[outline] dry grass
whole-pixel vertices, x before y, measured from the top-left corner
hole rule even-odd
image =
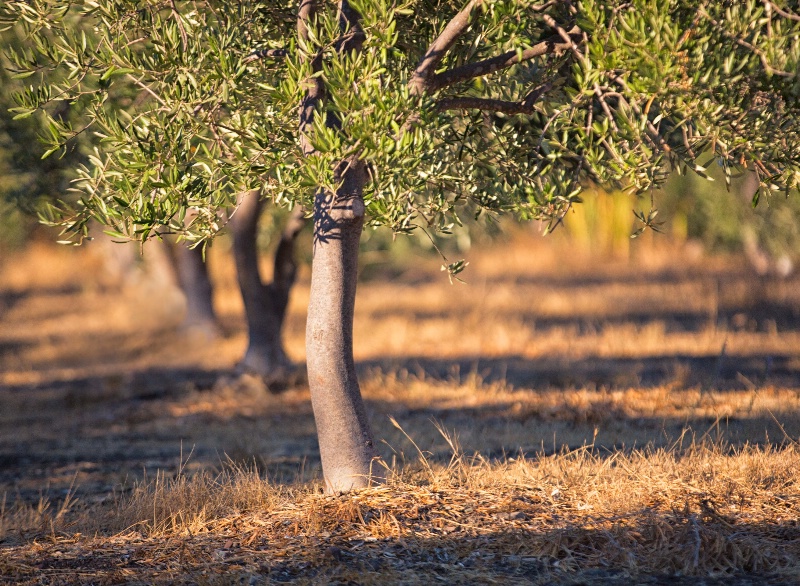
[[[800,584],[800,449],[800,288],[797,281],[762,281],[751,276],[736,260],[645,246],[629,261],[573,256],[563,244],[523,236],[471,259],[467,286],[446,284],[435,261],[414,260],[360,286],[355,331],[362,386],[390,473],[386,485],[343,497],[322,495],[308,388],[300,385],[275,396],[256,379],[232,377],[230,369],[244,346],[240,307],[222,251],[215,251],[218,308],[228,335],[219,341],[188,339],[174,329],[180,317],[180,298],[146,283],[120,293],[95,256],[37,247],[7,262],[0,273],[0,547],[0,582],[40,584],[192,583],[479,584],[695,584],[700,576],[706,584]],[[290,354],[302,361],[307,275],[303,275],[292,302],[286,336]]]
[[[732,450],[721,444],[694,443],[682,448],[599,454],[588,448],[549,456],[509,458],[493,463],[455,451],[445,465],[425,461],[394,471],[386,485],[342,497],[322,495],[317,484],[289,487],[267,483],[254,469],[235,466],[215,476],[205,473],[144,482],[106,508],[100,520],[96,510],[67,515],[20,509],[7,512],[6,521],[39,524],[40,540],[31,544],[5,547],[0,556],[2,574],[18,582],[43,577],[56,581],[72,570],[87,570],[91,583],[183,581],[206,583],[293,581],[300,583],[416,584],[438,579],[446,583],[546,583],[578,573],[604,580],[644,575],[735,577],[743,571],[790,582],[800,579],[797,562],[800,552],[798,471],[800,453],[794,444],[781,449],[746,447]],[[103,536],[86,537],[100,529]]]

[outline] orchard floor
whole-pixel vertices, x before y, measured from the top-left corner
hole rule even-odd
[[[522,234],[469,255],[465,283],[449,283],[436,258],[414,257],[395,263],[367,254],[355,317],[355,352],[364,395],[388,470],[388,484],[341,498],[321,494],[315,430],[307,386],[301,381],[274,394],[253,376],[237,376],[232,368],[245,347],[244,326],[228,253],[219,244],[211,251],[222,338],[181,331],[182,299],[164,279],[116,275],[106,270],[107,258],[91,250],[35,245],[0,259],[0,583],[55,584],[181,583],[490,584],[800,584],[800,278],[758,278],[740,257],[708,257],[690,246],[645,243],[626,261],[578,255],[561,239]],[[302,365],[309,268],[304,267],[293,295],[284,338],[291,357]]]

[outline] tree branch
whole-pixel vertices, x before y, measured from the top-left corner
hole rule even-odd
[[[301,149],[305,155],[312,154],[314,148],[304,134],[306,129],[311,125],[315,110],[324,97],[325,89],[322,79],[318,76],[312,76],[305,81],[306,91],[300,103],[300,117],[299,124]],[[309,42],[309,25],[317,12],[317,0],[301,0],[297,23],[298,37],[305,42]],[[322,70],[322,51],[318,51],[311,60],[311,67],[313,74]]]
[[[272,58],[276,59],[285,58],[288,54],[288,50],[281,48],[277,49],[263,49],[255,50],[244,59],[244,63],[248,63],[267,58]]]
[[[473,10],[481,4],[483,0],[471,0],[468,4],[457,14],[451,20],[439,36],[432,43],[418,65],[409,83],[412,95],[420,96],[428,92],[428,85],[434,73],[435,69],[446,53],[471,24],[473,16]]]
[[[738,45],[750,51],[759,58],[765,71],[769,74],[785,77],[795,77],[796,74],[775,68],[771,65],[765,53],[757,47],[725,29],[724,25],[712,17],[704,8],[700,7],[698,13],[708,20],[714,27],[725,36],[732,40]],[[771,4],[772,9],[776,8],[774,4]],[[790,18],[787,12],[786,17]]]
[[[427,82],[426,91],[431,92],[465,81],[492,73],[547,54],[560,53],[572,47],[576,42],[580,42],[580,29],[575,25],[568,33],[567,41],[563,40],[560,35],[554,35],[521,52],[511,51],[478,62],[466,64],[432,76]]]
[[[176,5],[175,0],[170,0],[171,12],[177,24],[182,41],[182,48],[185,53],[188,48],[188,36],[182,21],[182,18],[178,10]]]
[[[340,29],[343,35],[337,43],[336,49],[340,52],[360,51],[365,38],[365,34],[360,25],[360,15],[350,4],[347,0],[340,0],[339,5],[339,12],[338,16]]]
[[[449,110],[482,110],[485,112],[500,112],[511,116],[515,114],[529,114],[533,113],[533,109],[520,102],[512,102],[505,100],[497,100],[490,98],[472,98],[464,96],[450,98],[442,98],[436,102],[436,109],[442,112]]]
[[[764,4],[767,8],[772,10],[787,19],[800,22],[800,16],[799,16],[788,11],[782,9],[773,2],[768,0],[764,0]]]
[[[457,110],[466,110],[475,109],[484,111],[499,112],[510,115],[519,114],[529,114],[533,113],[533,108],[523,103],[495,99],[471,97],[449,97],[440,99],[436,103],[436,108],[438,111]]]
[[[576,28],[579,32],[583,32],[576,26],[572,27],[569,32],[567,31],[561,26],[548,14],[543,14],[542,19],[547,25],[556,30],[559,36],[578,59],[583,62],[585,58],[578,47],[571,36],[575,34]]]
[[[654,146],[659,147],[668,153],[672,151],[671,147],[666,142],[666,141],[659,131],[647,117],[647,113],[643,111],[636,101],[629,101],[621,94],[618,95],[620,101],[632,109],[634,113],[645,121],[645,126],[648,132],[649,136],[654,142]],[[609,78],[612,82],[616,83],[628,93],[632,93],[627,83],[618,75],[612,72],[606,72]],[[602,100],[603,93],[597,94]],[[596,86],[596,93],[600,88]]]
[[[522,102],[516,102],[498,99],[471,97],[462,96],[442,98],[436,102],[436,109],[440,111],[455,110],[464,110],[475,109],[485,111],[498,112],[510,115],[521,114],[532,115],[535,111],[533,106],[543,94],[552,89],[552,82],[547,82],[531,91]]]

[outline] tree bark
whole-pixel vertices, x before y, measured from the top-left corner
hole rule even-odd
[[[367,177],[366,167],[363,161],[353,158],[342,163],[338,172],[341,186],[335,194],[320,191],[315,198],[314,217],[314,241],[311,286],[306,336],[308,377],[317,430],[324,477],[327,490],[336,493],[370,485],[370,481],[382,476],[377,468],[377,454],[357,378],[353,356],[353,322],[357,276],[358,251],[365,211],[363,192]]]
[[[353,356],[353,319],[356,289],[359,244],[365,213],[363,193],[367,178],[366,164],[355,156],[339,164],[334,177],[339,187],[334,194],[321,189],[316,195],[314,207],[314,235],[312,273],[306,335],[307,369],[325,482],[327,491],[337,493],[369,485],[372,480],[382,477],[376,467],[377,454],[357,378]],[[325,87],[321,76],[315,75],[306,80],[306,90],[300,104],[300,145],[305,156],[311,155],[315,149],[305,135],[325,97]],[[339,0],[339,19],[342,33],[348,36],[335,46],[338,51],[360,50],[363,34],[358,24],[359,15],[346,0]],[[309,42],[309,28],[318,10],[318,0],[301,0],[298,15],[298,37]],[[322,49],[307,58],[314,73],[322,71]],[[327,125],[338,124],[337,116],[327,116]]]
[[[233,248],[238,282],[244,303],[248,334],[248,346],[239,366],[241,370],[253,372],[263,377],[267,383],[284,380],[292,368],[292,364],[285,353],[281,338],[281,333],[291,288],[295,280],[296,268],[294,257],[294,242],[304,222],[301,208],[296,208],[289,220],[284,231],[275,256],[274,282],[267,285],[263,282],[258,264],[257,235],[258,222],[263,205],[256,190],[240,195],[237,208],[230,221],[234,244]]]

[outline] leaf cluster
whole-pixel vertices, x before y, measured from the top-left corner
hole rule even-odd
[[[29,48],[7,50],[14,75],[34,81],[18,97],[17,115],[45,115],[47,153],[62,151],[81,133],[92,132],[99,143],[75,186],[81,196],[77,207],[52,209],[49,218],[79,237],[92,216],[126,237],[141,239],[170,232],[197,243],[215,234],[240,191],[257,187],[277,203],[308,205],[317,189],[336,190],[340,162],[356,156],[367,163],[370,179],[365,196],[369,224],[402,233],[417,229],[447,232],[467,215],[510,213],[557,224],[588,184],[609,185],[647,194],[675,169],[703,174],[712,162],[723,168],[727,181],[743,169],[756,170],[763,191],[796,189],[800,172],[797,98],[800,20],[792,3],[763,0],[612,0],[549,0],[536,3],[520,0],[352,0],[344,4],[358,15],[357,23],[343,19],[340,5],[319,0],[302,36],[295,33],[295,6],[289,2],[193,0],[22,0],[5,3],[0,16],[30,39]],[[322,89],[309,124],[299,125],[299,107],[312,86]],[[65,102],[80,115],[80,126],[53,115],[57,105]],[[641,214],[645,226],[656,215]]]

